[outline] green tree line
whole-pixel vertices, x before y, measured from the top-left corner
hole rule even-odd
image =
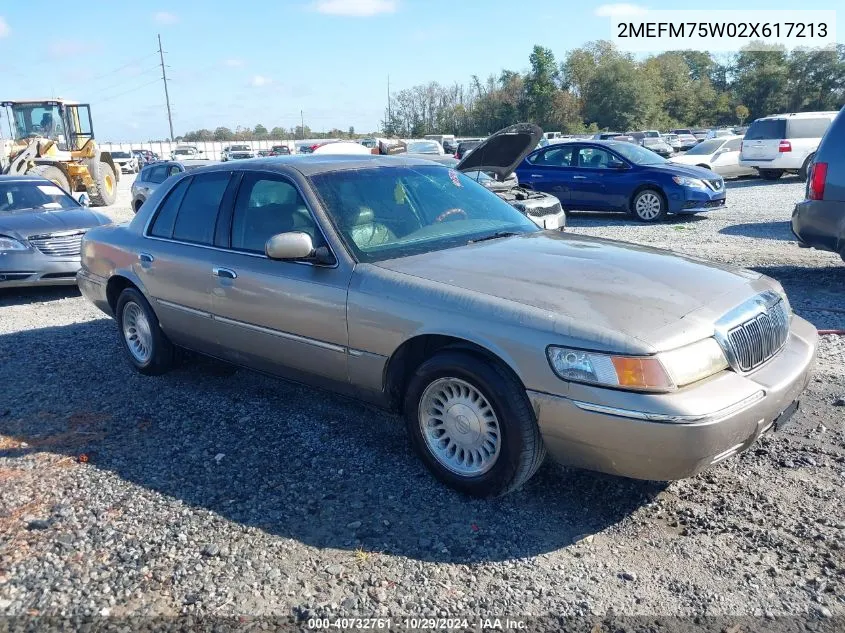
[[[203,129],[188,132],[182,136],[176,138],[177,141],[193,142],[262,140],[266,139],[279,140],[289,140],[331,138],[357,138],[361,135],[356,134],[354,127],[350,126],[348,130],[332,129],[327,132],[314,132],[307,125],[290,128],[285,128],[277,126],[269,130],[262,124],[258,124],[253,127],[238,126],[234,130],[224,126],[217,127],[213,130]]]
[[[621,51],[608,41],[595,41],[567,52],[560,63],[550,49],[535,45],[530,55],[528,72],[504,70],[483,80],[474,75],[468,85],[445,86],[435,82],[414,86],[391,95],[391,102],[382,125],[386,136],[418,137],[431,133],[453,133],[461,135],[485,135],[519,121],[532,121],[547,130],[575,133],[608,129],[618,131],[737,125],[771,113],[839,109],[845,102],[845,45],[838,45],[835,50],[797,50],[789,52],[777,47],[758,51],[745,50],[721,60],[703,51],[670,51],[640,59]]]

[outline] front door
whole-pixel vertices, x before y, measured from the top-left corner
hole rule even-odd
[[[573,185],[571,195],[572,207],[578,209],[584,209],[612,211],[624,208],[627,202],[625,182],[628,178],[628,170],[611,168],[610,164],[622,162],[617,156],[604,148],[596,146],[579,146],[577,153],[577,168],[573,177]]]
[[[309,262],[270,260],[264,253],[264,247],[270,236],[287,231],[301,231],[309,234],[316,247],[326,245],[323,235],[295,185],[281,175],[259,172],[245,172],[231,215],[229,248],[216,251],[213,263],[212,309],[220,337],[219,343],[222,357],[230,361],[283,375],[297,372],[343,382],[348,381],[346,349],[347,345],[346,306],[347,290],[352,270],[342,265],[319,265]]]

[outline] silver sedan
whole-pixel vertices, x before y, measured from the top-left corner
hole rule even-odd
[[[76,274],[80,267],[80,242],[88,229],[111,223],[109,218],[85,207],[52,182],[43,178],[28,176],[0,176],[0,287],[44,285],[76,285]]]

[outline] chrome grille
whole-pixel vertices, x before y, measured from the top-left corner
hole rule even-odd
[[[728,328],[726,334],[726,342],[732,363],[735,367],[744,372],[753,370],[772,358],[785,344],[789,334],[790,320],[785,302],[778,297],[775,303],[767,302],[759,305],[761,309],[752,317]]]
[[[79,256],[81,251],[81,240],[86,231],[74,231],[68,232],[29,236],[28,241],[43,254],[56,257],[72,257]]]

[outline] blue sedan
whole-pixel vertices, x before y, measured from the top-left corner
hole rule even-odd
[[[698,213],[724,207],[726,198],[724,180],[712,171],[698,167],[673,164],[648,149],[628,142],[591,140],[553,144],[537,150],[525,158],[516,171],[520,185],[557,196],[565,210],[593,210],[626,212],[642,222],[657,222],[669,213]]]

